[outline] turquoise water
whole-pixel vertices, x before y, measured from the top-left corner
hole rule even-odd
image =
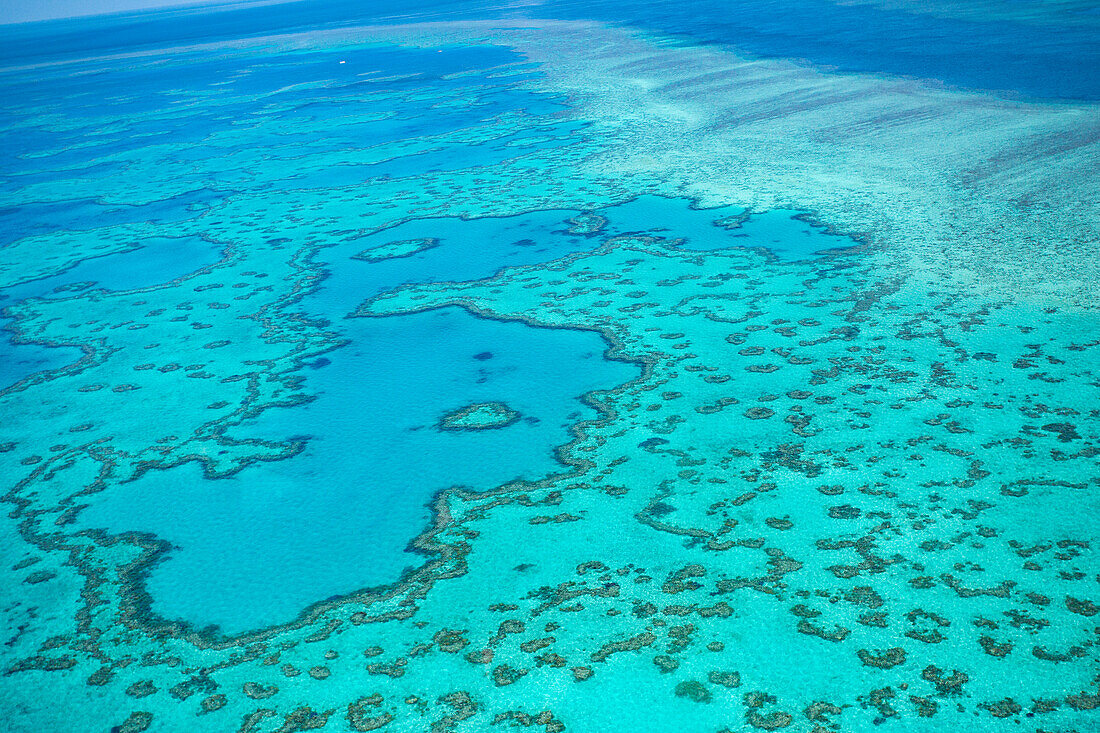
[[[13,285],[0,292],[1,302],[12,303],[29,298],[44,298],[65,297],[70,292],[85,290],[130,291],[153,287],[183,278],[201,268],[215,265],[223,257],[223,248],[197,237],[170,238],[164,237],[134,241],[132,251],[86,258],[52,276]]]
[[[346,3],[327,0],[0,26],[0,480],[5,511],[0,516],[0,702],[10,731],[641,731],[1100,731],[1098,674],[1100,429],[1100,276],[1096,8],[1090,3],[735,2],[734,6],[629,4]]]
[[[601,358],[606,346],[598,334],[533,328],[475,318],[460,310],[446,309],[390,319],[362,319],[344,333],[351,344],[308,363],[304,386],[316,399],[300,407],[270,410],[245,423],[238,432],[273,440],[303,440],[303,452],[280,462],[253,465],[230,478],[204,481],[196,464],[153,473],[102,496],[80,516],[80,526],[151,532],[176,547],[148,581],[155,613],[199,627],[215,624],[228,634],[292,620],[306,605],[362,588],[388,584],[424,560],[405,548],[429,523],[429,502],[437,492],[455,486],[481,492],[513,480],[536,481],[568,469],[554,458],[553,447],[570,442],[569,426],[598,416],[576,396],[631,380],[638,370]],[[437,425],[443,413],[475,402],[500,401],[521,413],[519,422],[499,431],[441,431]],[[135,524],[133,506],[143,506],[142,518]]]
[[[271,410],[245,422],[237,432],[266,440],[304,443],[301,454],[272,464],[257,464],[230,478],[205,482],[194,464],[152,473],[96,500],[80,517],[80,527],[151,533],[175,548],[148,581],[153,611],[166,618],[231,635],[290,620],[311,603],[363,588],[385,585],[424,562],[406,546],[430,521],[430,499],[452,485],[483,492],[513,480],[535,481],[568,468],[555,460],[551,448],[570,442],[569,426],[598,416],[575,397],[631,381],[638,370],[600,357],[608,345],[594,333],[535,329],[474,318],[461,311],[447,309],[393,319],[354,320],[339,333],[347,344],[304,363],[303,388],[316,399],[297,408]],[[510,267],[554,260],[596,245],[592,234],[579,232],[573,221],[585,212],[549,211],[508,218],[412,220],[324,250],[326,276],[321,287],[298,303],[306,315],[337,322],[363,299],[406,283],[478,280]],[[744,208],[695,209],[682,200],[646,196],[592,213],[607,219],[600,239],[645,231],[674,233],[683,248],[711,250],[742,246],[743,240],[794,260],[836,244],[782,210],[743,219]],[[503,402],[523,417],[505,431],[457,433],[438,429],[441,412],[490,401]],[[125,282],[130,254],[89,260],[62,274],[67,279],[99,281],[94,266],[111,273],[108,289],[131,289],[144,280]],[[415,255],[367,262],[355,256],[379,246],[376,242],[431,239],[434,246]],[[129,269],[172,272],[172,264],[147,255]],[[162,243],[158,249],[197,261],[196,253]],[[333,503],[358,509],[331,516]],[[135,524],[132,507],[143,506],[142,518]]]
[[[61,347],[46,347],[34,344],[26,344],[18,342],[11,333],[0,334],[0,384],[5,388],[12,386],[27,377],[37,373],[57,369],[76,362],[82,356],[78,350]]]
[[[197,237],[179,239],[165,238],[139,241],[131,252],[87,258],[55,275],[14,285],[0,289],[0,309],[28,298],[67,297],[85,290],[127,291],[147,288],[182,278],[199,268],[215,264],[221,257],[221,249]],[[82,354],[75,348],[53,343],[45,347],[41,343],[24,342],[9,335],[0,344],[0,388],[6,388],[29,376],[73,364]]]

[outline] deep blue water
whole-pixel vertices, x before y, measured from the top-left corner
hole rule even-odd
[[[938,80],[953,86],[989,90],[1042,99],[1100,99],[1100,32],[1095,18],[1036,7],[1041,22],[1022,22],[993,17],[980,21],[938,17],[931,14],[815,0],[702,0],[690,4],[653,0],[554,0],[528,8],[464,0],[438,0],[414,5],[396,0],[362,3],[345,0],[328,0],[202,13],[182,11],[4,27],[0,64],[28,63],[39,57],[76,57],[123,47],[133,49],[315,28],[346,26],[358,23],[496,17],[595,19],[685,37],[693,42],[724,44],[764,57],[797,58],[846,71],[882,73]],[[46,48],[40,41],[44,32],[56,40]]]
[[[1025,97],[1067,99],[1100,99],[1100,32],[1094,23],[1078,24],[1072,16],[1045,15],[1045,23],[1023,23],[994,18],[981,22],[818,0],[698,0],[689,4],[659,0],[557,0],[550,5],[550,16],[572,18],[590,18],[683,36],[692,42],[728,45],[764,57],[796,58],[845,71],[881,73],[938,80],[952,86],[1008,92]]]
[[[477,80],[456,75],[523,61],[523,57],[508,49],[491,46],[412,49],[382,44],[368,47],[267,56],[261,65],[252,57],[176,54],[171,84],[167,84],[162,70],[92,61],[85,65],[97,70],[74,79],[64,67],[0,79],[0,127],[21,120],[21,110],[35,105],[56,109],[79,123],[46,133],[32,129],[0,137],[0,179],[13,188],[30,182],[22,174],[41,170],[46,158],[51,169],[73,168],[73,178],[87,173],[86,166],[113,155],[159,142],[179,149],[165,154],[172,160],[204,162],[223,151],[208,141],[216,133],[231,130],[245,120],[259,120],[265,117],[354,120],[354,124],[335,124],[324,148],[337,144],[358,147],[379,145],[413,135],[428,135],[467,127],[490,116],[521,109],[531,114],[545,114],[563,108],[549,96],[502,91],[490,93],[473,104],[447,109],[436,107],[434,96],[405,103],[385,120],[356,120],[355,99],[380,89],[397,95],[428,87],[440,95],[470,87]],[[181,87],[226,97],[224,103],[169,115],[176,100],[173,90]],[[99,225],[144,220],[140,208],[127,212],[116,207],[95,210],[96,217],[110,216]],[[21,230],[5,232],[5,242],[22,235],[42,216],[33,211],[10,212],[21,222]],[[297,141],[283,134],[278,141],[288,144],[286,155],[302,155],[319,143],[313,139]],[[98,120],[102,113],[129,119],[122,130],[102,130]],[[250,95],[268,94],[279,88],[278,104],[267,109]],[[212,175],[200,169],[195,189],[208,184]],[[83,219],[80,210],[74,209],[64,215]],[[233,191],[241,190],[241,180],[231,180]],[[211,203],[209,193],[200,201],[183,203]]]

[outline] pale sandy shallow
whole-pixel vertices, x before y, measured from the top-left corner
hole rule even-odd
[[[782,206],[814,210],[819,219],[840,230],[907,253],[914,271],[1040,303],[1091,308],[1100,303],[1100,232],[1100,104],[1026,104],[977,93],[936,88],[932,83],[826,72],[786,61],[745,59],[722,49],[661,45],[640,34],[590,23],[535,21],[524,23],[433,24],[412,29],[362,29],[362,34],[401,37],[403,41],[428,44],[476,38],[512,46],[543,65],[544,88],[568,94],[579,118],[595,120],[606,152],[585,162],[596,176],[657,175],[671,189],[712,203],[743,202],[762,209]]]

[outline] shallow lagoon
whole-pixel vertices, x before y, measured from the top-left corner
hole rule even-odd
[[[516,479],[536,481],[569,468],[555,459],[554,448],[571,441],[570,426],[599,416],[577,398],[588,391],[613,388],[638,376],[637,366],[602,358],[607,344],[597,333],[494,322],[454,308],[408,316],[353,319],[344,332],[353,342],[310,363],[304,372],[305,389],[317,398],[303,406],[270,410],[234,430],[235,436],[306,441],[302,453],[290,459],[254,465],[228,479],[203,479],[197,463],[149,474],[96,497],[80,517],[80,526],[153,533],[176,547],[152,573],[149,583],[155,613],[199,627],[217,623],[223,633],[237,633],[292,620],[304,607],[331,596],[397,581],[403,571],[424,561],[407,546],[429,523],[428,503],[437,492],[457,485],[481,492]],[[471,403],[500,401],[521,414],[516,423],[496,430],[456,431],[437,427],[443,415]]]
[[[602,358],[608,344],[596,333],[493,322],[455,308],[390,318],[346,318],[362,301],[399,285],[479,280],[505,269],[558,259],[622,236],[660,237],[683,249],[702,251],[747,247],[767,249],[780,258],[800,260],[850,240],[825,234],[780,210],[755,215],[741,207],[699,208],[686,199],[646,196],[592,212],[549,210],[512,217],[415,219],[318,251],[327,275],[319,287],[296,304],[308,318],[320,317],[337,329],[344,344],[302,365],[303,390],[314,399],[302,406],[272,409],[232,430],[229,437],[303,442],[303,452],[289,460],[251,465],[229,479],[204,479],[196,463],[156,472],[94,498],[80,517],[80,526],[113,532],[148,532],[175,547],[153,570],[147,584],[154,612],[163,617],[230,635],[287,622],[312,603],[368,587],[390,585],[424,561],[409,545],[430,524],[429,500],[452,485],[483,492],[512,480],[535,481],[568,469],[554,458],[554,448],[570,441],[570,426],[598,416],[577,399],[589,391],[616,387],[638,376],[638,367]],[[181,275],[215,248],[203,242],[165,240],[132,252],[87,260],[53,279],[37,283],[35,293],[88,280],[110,291],[143,287],[175,271]],[[441,430],[440,418],[469,404],[499,402],[520,413],[519,421],[494,431]],[[405,242],[425,242],[407,256],[369,256]]]
[[[29,343],[19,343],[14,335],[6,331],[0,331],[0,389],[4,389],[13,385],[25,378],[34,374],[63,367],[76,362],[81,354],[78,349],[70,347],[52,347]]]
[[[0,310],[27,298],[67,297],[84,290],[126,291],[146,288],[167,283],[187,275],[202,267],[213,265],[222,258],[224,247],[195,237],[151,239],[130,251],[86,259],[56,275],[0,289]],[[75,362],[81,354],[75,347],[46,345],[30,342],[19,342],[11,333],[0,333],[0,390],[38,372],[59,368]]]

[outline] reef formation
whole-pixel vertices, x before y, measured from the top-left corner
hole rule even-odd
[[[440,420],[439,427],[444,430],[480,430],[504,428],[516,422],[521,417],[519,413],[501,402],[487,402],[470,405],[448,413]]]
[[[5,134],[23,141],[6,165],[1,214],[22,228],[0,250],[0,298],[12,349],[57,350],[57,363],[29,359],[0,386],[0,464],[4,485],[0,692],[10,730],[582,730],[1095,730],[1100,723],[1098,508],[1100,437],[1098,108],[1090,102],[1049,104],[757,58],[593,22],[500,19],[359,27],[167,48],[3,70]],[[297,594],[262,619],[241,587],[201,572],[203,552],[251,577],[264,577],[279,530],[353,574],[326,579],[305,553],[276,567]],[[255,521],[233,553],[221,552],[215,530],[266,501],[288,503],[280,530]],[[305,509],[305,495],[327,501],[326,513],[409,514],[407,522],[339,525]],[[452,442],[472,456],[425,479]],[[350,466],[361,453],[371,466],[317,481],[323,466]],[[461,350],[453,333],[483,333],[493,344]],[[356,419],[398,425],[386,443]],[[367,412],[353,395],[380,390],[392,389]],[[441,364],[431,394],[416,364]],[[189,507],[163,525],[153,506]],[[169,595],[195,601],[174,615]],[[169,527],[204,527],[180,540]]]

